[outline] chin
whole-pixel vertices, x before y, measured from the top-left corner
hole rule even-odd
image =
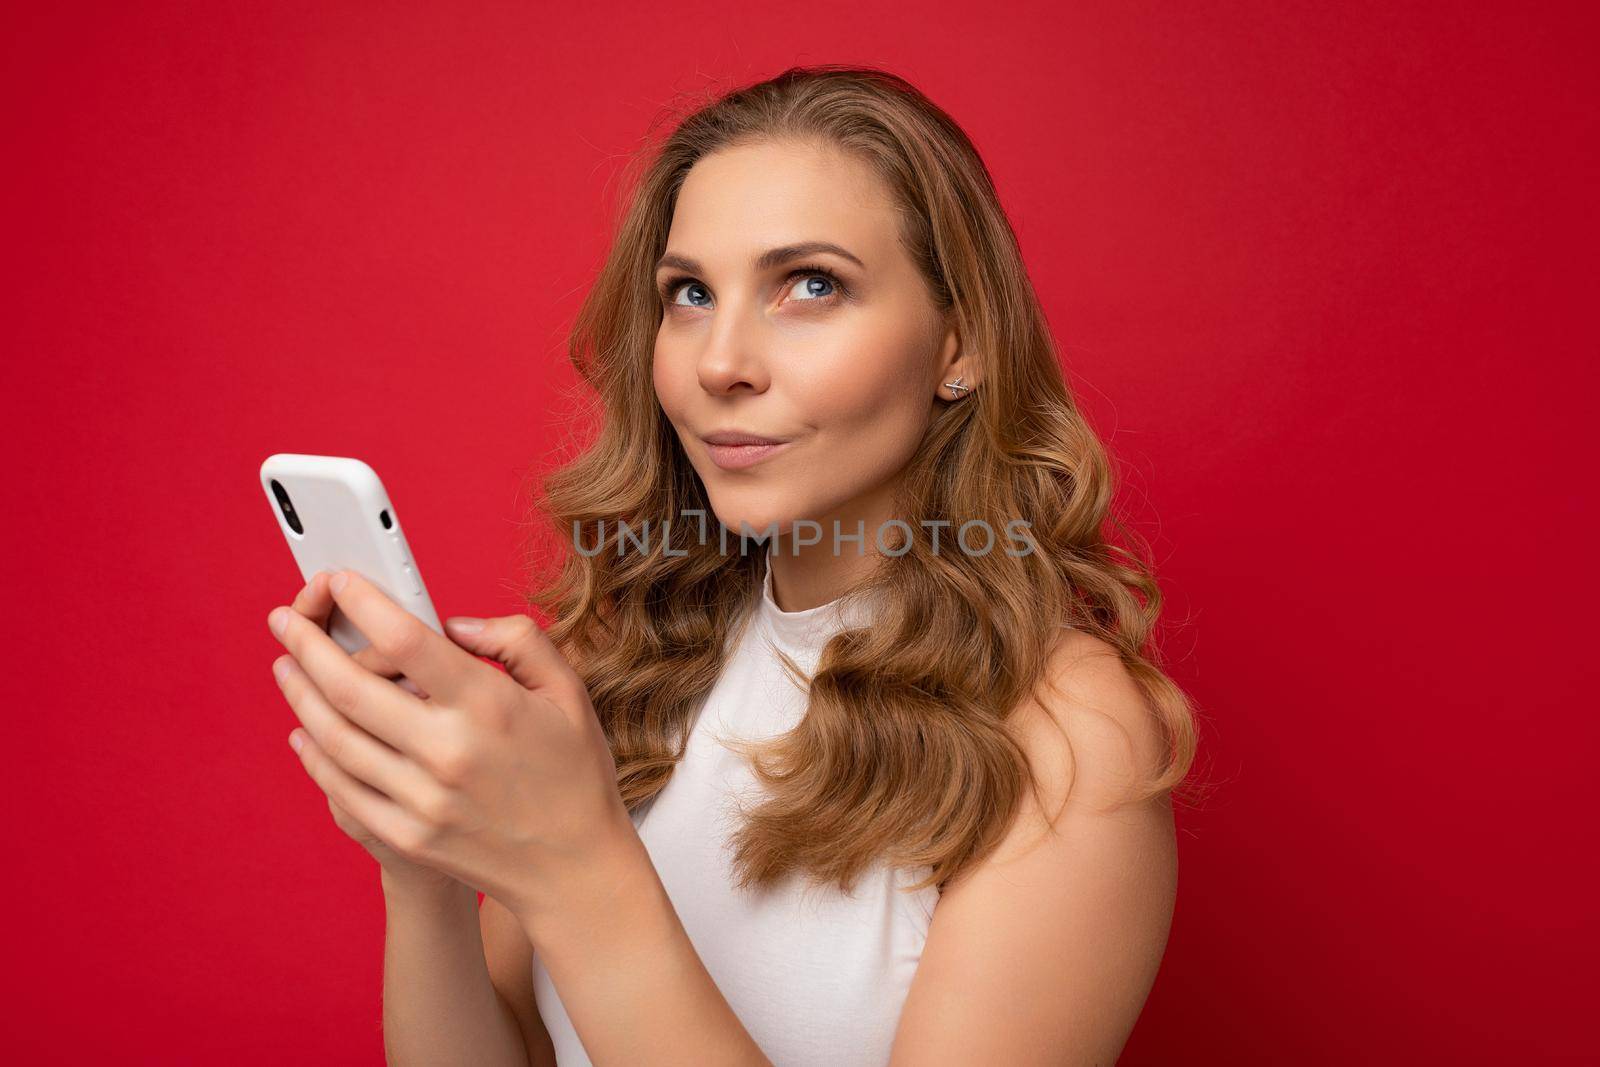
[[[721,524],[727,528],[730,547],[737,546],[737,538],[741,531],[741,521],[748,530],[752,543],[766,541],[769,528],[775,524],[777,535],[781,537],[789,534],[795,521],[793,517],[761,512],[739,511],[726,511],[719,509],[714,513]],[[710,536],[715,537],[714,531]]]
[[[786,536],[792,529],[797,518],[806,514],[796,501],[785,499],[786,494],[749,488],[738,492],[709,491],[711,508],[716,518],[728,531],[730,551],[737,551],[737,538],[741,530],[741,523],[750,530],[752,544],[758,539],[764,540],[769,527],[775,524],[779,536]],[[708,542],[716,537],[716,530],[708,530]]]

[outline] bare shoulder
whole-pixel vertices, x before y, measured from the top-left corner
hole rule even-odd
[[[1064,627],[1036,690],[1005,721],[1027,758],[1035,786],[1024,789],[1017,813],[993,850],[949,881],[941,896],[895,1038],[890,1067],[977,1063],[1115,1063],[1159,970],[1174,909],[1177,850],[1170,806],[1164,794],[1138,803],[1134,797],[1159,769],[1164,746],[1155,711],[1111,644]]]
[[[1034,766],[1042,794],[1057,807],[1069,797],[1100,807],[1116,806],[1160,773],[1166,754],[1164,738],[1154,709],[1112,645],[1083,631],[1062,627],[1043,676],[1031,697],[1023,702],[1007,722]]]

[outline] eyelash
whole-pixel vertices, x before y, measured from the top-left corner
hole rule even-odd
[[[806,302],[832,303],[836,300],[847,299],[852,293],[833,271],[819,265],[799,266],[785,277],[785,286],[801,277],[819,275],[828,279],[833,286],[835,291],[827,296],[815,297]],[[677,305],[673,299],[677,289],[690,282],[697,282],[699,280],[687,275],[677,275],[666,278],[658,288],[662,300],[667,306],[692,307],[696,305]]]

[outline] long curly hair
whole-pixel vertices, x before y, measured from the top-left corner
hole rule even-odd
[[[793,731],[745,750],[763,790],[731,842],[739,887],[770,886],[796,871],[848,891],[874,862],[932,870],[915,888],[945,884],[998,845],[1035,776],[1005,720],[1039,685],[1065,624],[1110,643],[1145,696],[1168,748],[1164,769],[1144,786],[1143,798],[1181,791],[1196,751],[1195,715],[1185,694],[1162,670],[1151,637],[1162,599],[1149,565],[1103,536],[1107,527],[1127,533],[1112,511],[1113,473],[1105,449],[1077,409],[1009,222],[979,152],[953,120],[901,77],[868,66],[793,67],[773,78],[700,102],[659,143],[632,156],[610,250],[568,336],[568,355],[589,391],[571,453],[535,487],[534,511],[555,526],[532,554],[559,562],[524,599],[552,619],[546,630],[584,680],[615,757],[620,792],[630,812],[663,790],[683,753],[695,714],[722,669],[730,635],[750,608],[763,563],[760,553],[727,553],[690,523],[662,521],[699,511],[715,524],[707,493],[652,391],[652,357],[663,310],[653,280],[682,183],[696,161],[725,147],[777,141],[828,144],[867,162],[895,194],[903,240],[935,300],[980,360],[979,389],[938,411],[906,474],[896,514],[923,522],[984,520],[993,531],[1024,518],[1034,552],[939,552],[915,535],[848,596],[872,596],[880,611],[871,628],[844,629],[827,642],[810,682],[807,712]],[[623,551],[623,539],[651,525],[664,532],[652,551]]]

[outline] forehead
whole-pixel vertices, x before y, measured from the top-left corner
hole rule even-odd
[[[668,239],[668,248],[725,269],[745,268],[756,254],[771,247],[810,240],[833,241],[851,250],[871,268],[887,265],[894,253],[898,230],[894,204],[887,188],[867,164],[842,152],[819,145],[787,142],[753,144],[720,150],[697,161],[687,175],[678,195]]]

